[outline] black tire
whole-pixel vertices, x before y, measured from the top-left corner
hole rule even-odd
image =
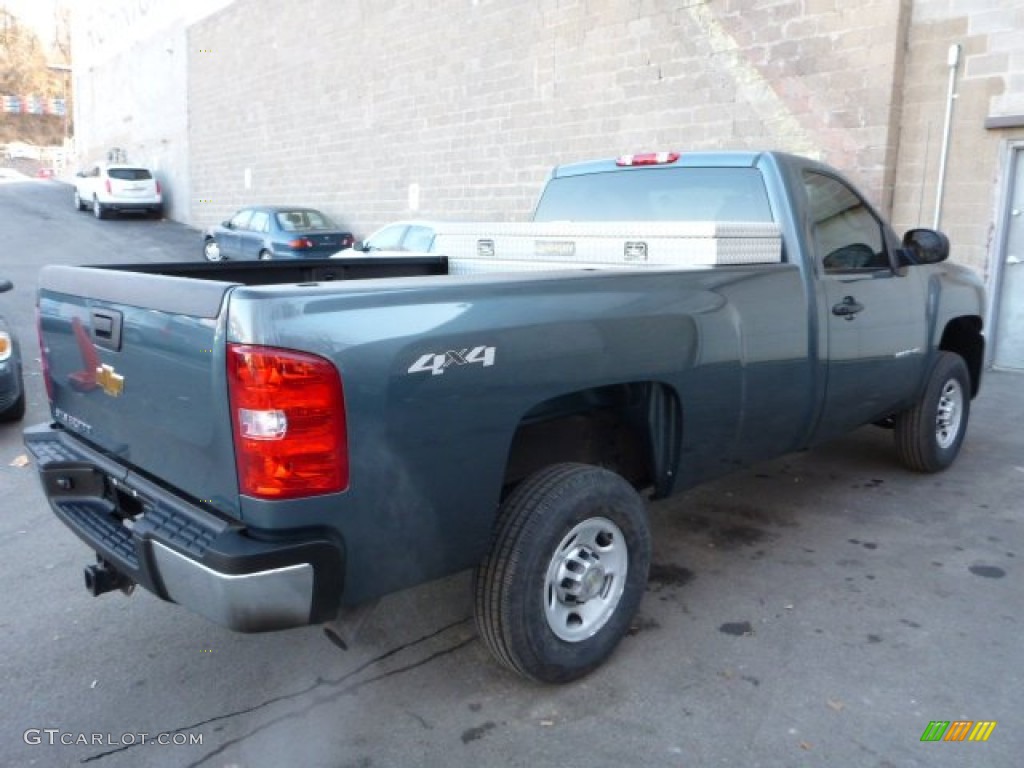
[[[218,244],[214,238],[207,238],[204,242],[203,254],[206,261],[211,262],[219,262],[223,260],[223,257]]]
[[[77,187],[74,191],[74,204],[75,208],[78,212],[85,210],[86,206],[84,202],[81,198]]]
[[[500,507],[492,549],[474,574],[476,625],[486,646],[500,663],[526,677],[545,683],[565,683],[584,676],[600,665],[614,650],[630,626],[646,587],[652,546],[643,502],[638,494],[621,476],[602,468],[579,464],[558,464],[537,472],[522,482]]]
[[[897,416],[895,426],[895,437],[898,456],[905,466],[914,471],[932,473],[946,469],[954,462],[960,450],[966,431],[970,413],[971,391],[970,377],[964,359],[956,354],[942,351],[937,355],[921,399],[915,406]]]
[[[101,220],[107,217],[107,212],[103,205],[98,201],[95,197],[92,204],[93,213],[96,219],[100,219]]]
[[[26,411],[26,398],[23,380],[21,386],[21,392],[18,398],[7,409],[0,413],[0,422],[13,422],[22,420]]]
[[[272,260],[273,254],[268,250],[264,250],[266,249],[260,251],[258,255],[258,259],[262,261],[267,261]]]

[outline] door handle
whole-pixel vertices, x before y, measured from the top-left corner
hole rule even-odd
[[[841,302],[833,306],[832,313],[837,316],[842,316],[852,320],[854,315],[862,311],[865,307],[859,303],[851,296],[845,296]]]

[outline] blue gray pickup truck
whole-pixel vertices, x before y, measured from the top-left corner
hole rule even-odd
[[[810,160],[770,151],[638,155],[555,168],[527,225],[462,225],[437,233],[436,255],[272,263],[174,264],[43,268],[38,299],[42,360],[52,419],[24,434],[53,512],[98,556],[84,574],[92,594],[141,586],[233,630],[259,631],[330,622],[380,596],[466,569],[474,569],[476,620],[482,640],[502,664],[531,679],[561,683],[582,676],[607,659],[627,630],[644,593],[652,546],[643,497],[662,498],[756,461],[807,448],[866,424],[893,430],[896,457],[914,472],[941,472],[959,453],[983,369],[983,288],[972,272],[947,262],[949,243],[941,233],[917,228],[899,239],[866,200],[836,171]]]

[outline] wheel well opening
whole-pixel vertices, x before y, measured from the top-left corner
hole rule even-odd
[[[971,380],[971,397],[976,396],[979,390],[984,357],[984,338],[982,334],[982,322],[980,318],[975,316],[966,316],[953,319],[945,327],[939,346],[941,350],[953,352],[959,355],[965,360]]]
[[[665,385],[654,382],[637,382],[600,387],[569,393],[541,403],[527,413],[519,425],[511,443],[504,480],[505,494],[534,472],[556,463],[575,462],[604,467],[622,476],[638,489],[654,486],[656,496],[667,495],[673,477],[681,439],[681,413],[675,393]]]

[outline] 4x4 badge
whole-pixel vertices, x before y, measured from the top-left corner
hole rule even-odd
[[[427,353],[418,358],[407,370],[409,374],[429,371],[433,375],[441,375],[449,368],[453,366],[462,366],[474,364],[479,364],[484,367],[493,366],[495,362],[496,348],[492,346],[478,346],[457,350],[448,350],[442,353]]]
[[[116,373],[113,367],[107,364],[104,364],[96,368],[96,382],[107,395],[114,397],[118,397],[123,393],[124,385],[124,377]]]

